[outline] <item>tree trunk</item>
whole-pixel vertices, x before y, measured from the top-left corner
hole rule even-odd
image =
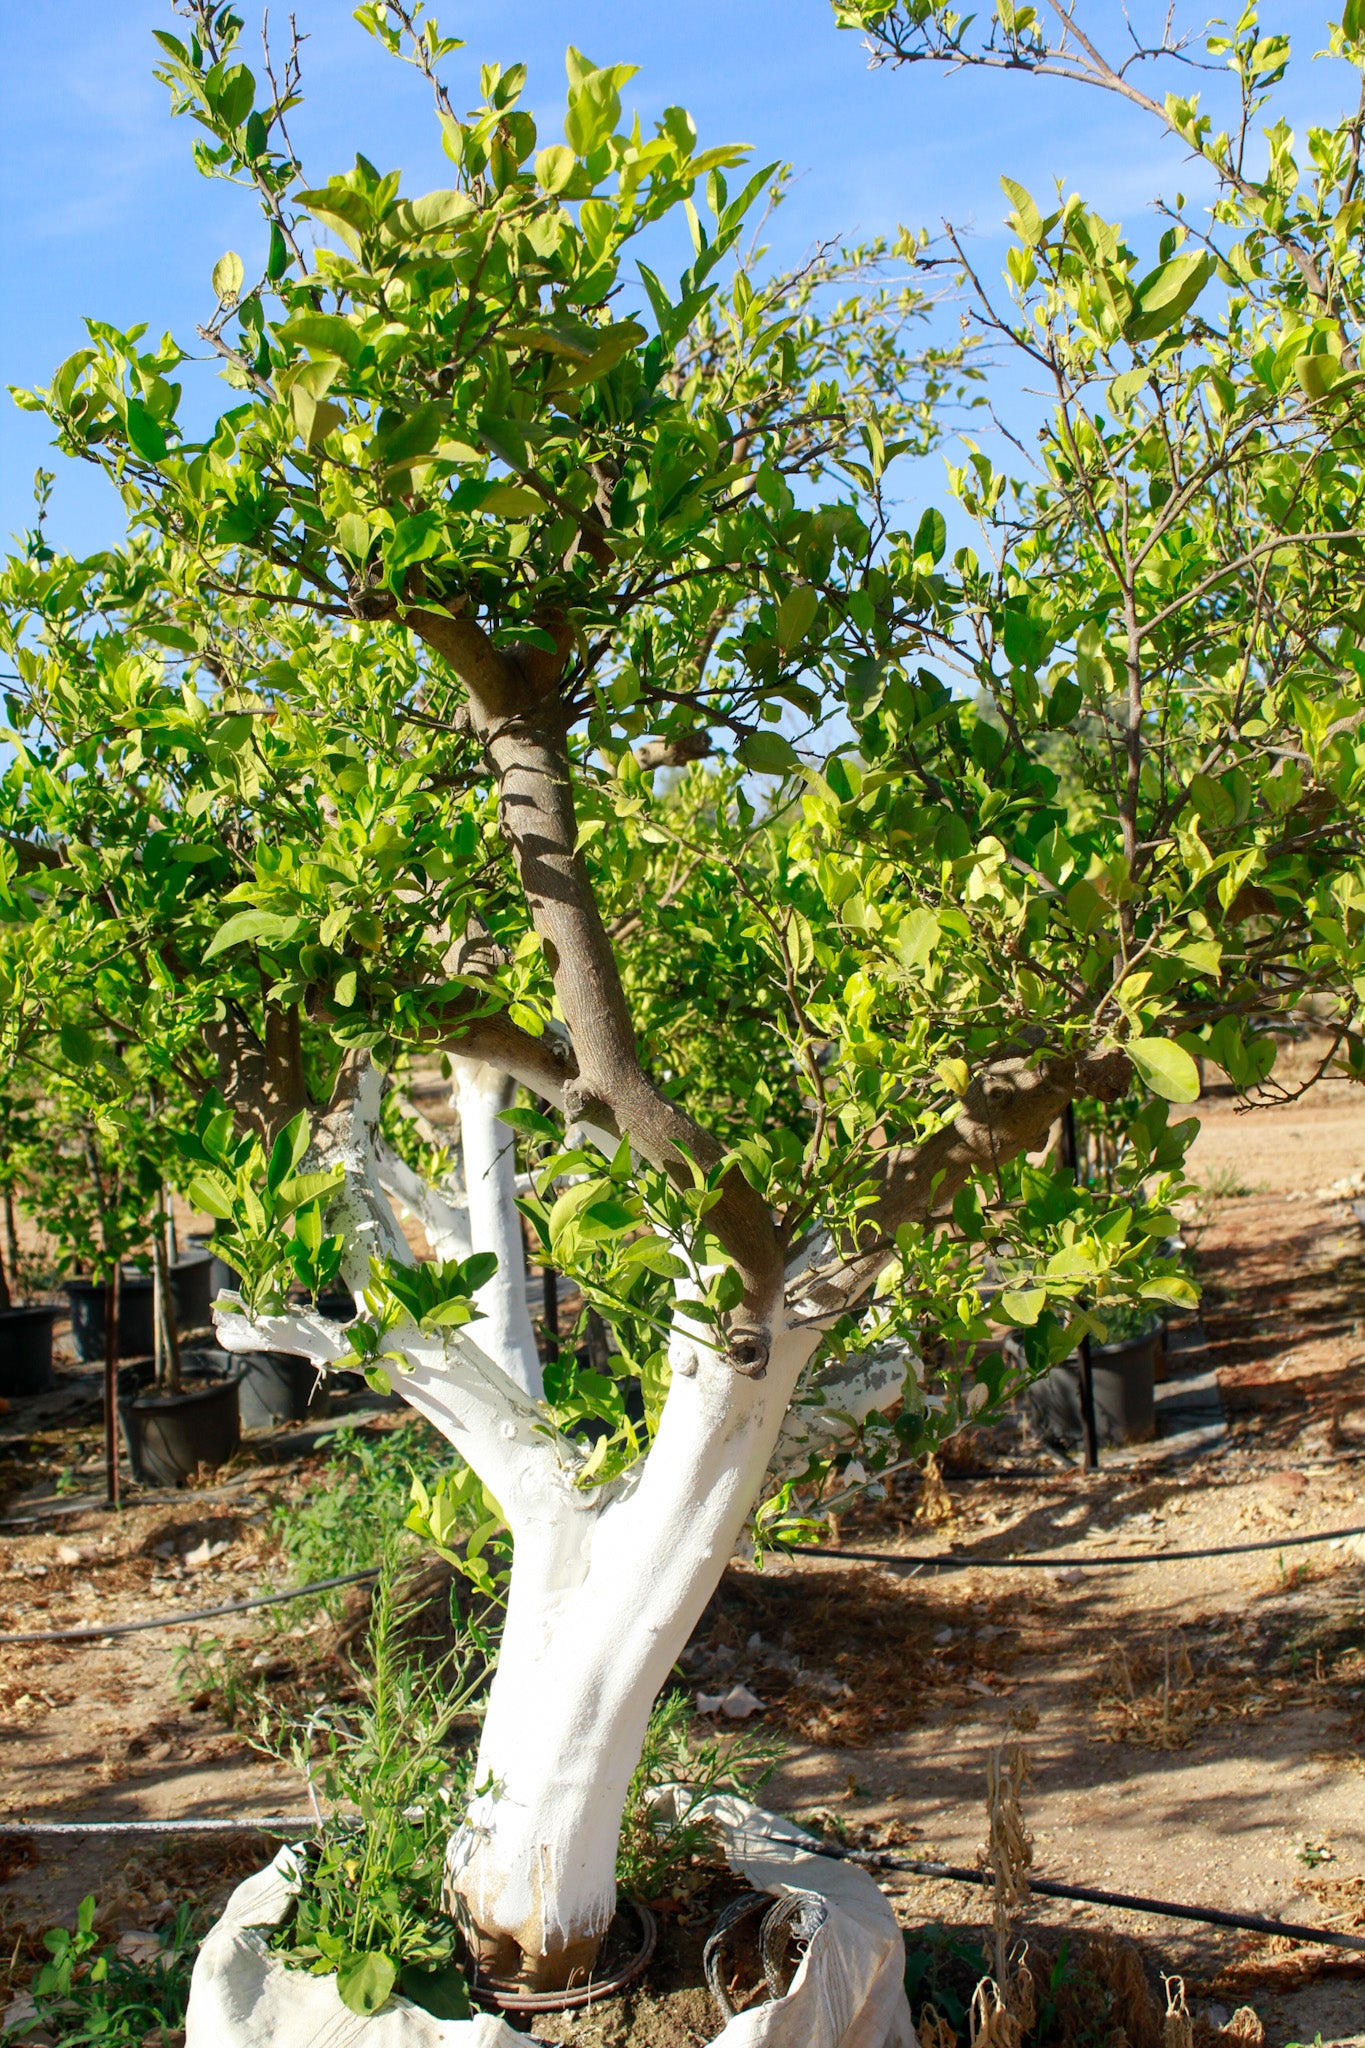
[[[6,1263],[8,1280],[0,1306],[6,1307],[13,1306],[11,1288],[22,1298],[24,1292],[20,1275],[20,1259],[13,1187],[6,1187],[4,1194],[4,1204]]]
[[[477,1791],[449,1853],[450,1888],[481,1937],[482,1962],[492,1973],[540,1989],[561,1987],[590,1966],[615,1907],[615,1858],[624,1804],[653,1704],[734,1550],[759,1490],[799,1373],[818,1342],[815,1331],[783,1331],[763,1381],[747,1380],[685,1333],[672,1347],[674,1378],[657,1439],[635,1485],[626,1484],[596,1512],[547,1504],[543,1516],[510,1514],[516,1543],[507,1624],[475,1771]]]

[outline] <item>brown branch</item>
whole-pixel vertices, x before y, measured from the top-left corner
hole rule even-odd
[[[829,1320],[845,1312],[868,1290],[892,1254],[896,1229],[905,1222],[923,1223],[946,1210],[973,1173],[997,1170],[1024,1151],[1036,1150],[1070,1100],[1087,1096],[1103,1101],[1115,1101],[1129,1086],[1132,1064],[1119,1047],[1074,1056],[1004,1053],[981,1070],[966,1089],[957,1118],[920,1145],[893,1148],[878,1159],[869,1177],[877,1193],[847,1242],[831,1248],[798,1282],[799,1312],[803,1320]]]
[[[498,781],[501,829],[509,846],[570,1035],[577,1073],[560,1083],[559,1097],[567,1116],[603,1123],[626,1135],[649,1161],[685,1187],[691,1183],[690,1161],[709,1172],[723,1157],[717,1140],[655,1086],[640,1066],[633,1026],[615,957],[577,841],[578,832],[561,684],[571,647],[571,629],[562,618],[547,622],[558,644],[554,650],[527,646],[499,649],[475,620],[417,606],[406,611],[407,624],[454,670],[468,693],[473,731],[484,747]],[[736,1169],[726,1175],[706,1223],[739,1270],[744,1284],[743,1326],[731,1330],[730,1357],[738,1369],[761,1373],[767,1361],[770,1322],[781,1293],[782,1263],[778,1238],[767,1204]]]

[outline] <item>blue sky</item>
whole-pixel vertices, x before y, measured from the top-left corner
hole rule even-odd
[[[774,234],[779,256],[795,257],[818,238],[840,232],[869,236],[948,217],[976,232],[986,273],[997,273],[1002,255],[1000,174],[1009,173],[1044,197],[1059,177],[1140,238],[1148,200],[1189,184],[1178,148],[1155,139],[1143,116],[1100,94],[1051,82],[914,70],[870,72],[857,37],[837,32],[826,0],[468,0],[435,8],[443,29],[469,44],[449,65],[457,104],[474,99],[481,60],[525,61],[531,71],[525,100],[547,141],[560,137],[566,42],[598,61],[632,61],[642,69],[625,94],[646,119],[671,102],[689,107],[706,142],[749,141],[759,161],[789,159],[802,176]],[[225,248],[239,248],[251,269],[261,235],[245,198],[198,175],[189,156],[193,129],[169,119],[166,91],[152,79],[153,27],[176,27],[168,0],[65,0],[61,6],[0,6],[0,385],[41,383],[83,339],[82,315],[173,332],[187,346],[211,306],[209,272]],[[449,174],[422,81],[384,57],[353,21],[346,0],[294,0],[305,45],[306,106],[293,119],[308,174],[319,184],[360,150],[384,168],[402,165],[409,192],[446,183]],[[121,529],[119,502],[97,474],[46,454],[46,425],[0,398],[0,535],[30,523],[32,470],[42,461],[58,469],[52,537],[79,551],[112,543]],[[1352,84],[1339,66],[1305,61],[1323,35],[1320,11],[1292,0],[1265,19],[1294,33],[1301,52],[1287,97],[1290,118],[1334,119]],[[1081,1],[1086,23],[1112,36],[1122,25],[1114,0]],[[228,393],[207,380],[198,404]]]

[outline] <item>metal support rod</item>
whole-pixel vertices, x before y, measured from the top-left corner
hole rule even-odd
[[[1093,1366],[1089,1333],[1081,1338],[1079,1386],[1083,1452],[1083,1469],[1088,1473],[1098,1470],[1098,1439],[1094,1397]],[[1068,1102],[1063,1113],[1063,1164],[1072,1171],[1073,1182],[1080,1184],[1080,1165],[1073,1103]]]
[[[117,1428],[117,1385],[119,1350],[119,1324],[121,1309],[121,1262],[115,1258],[105,1282],[104,1426],[106,1479],[106,1498],[109,1506],[116,1508],[120,1505],[120,1485]]]
[[[154,1234],[154,1294],[157,1308],[165,1375],[163,1383],[170,1393],[177,1394],[182,1392],[179,1334],[171,1288],[170,1277],[164,1234],[158,1229]]]

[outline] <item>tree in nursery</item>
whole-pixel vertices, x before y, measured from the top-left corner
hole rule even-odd
[[[977,455],[955,478],[964,511],[1000,528],[1001,554],[952,553],[939,508],[902,521],[889,480],[898,457],[924,451],[975,361],[921,341],[922,297],[880,281],[885,252],[824,250],[791,276],[773,271],[750,224],[773,171],[734,178],[743,152],[703,149],[680,108],[646,128],[621,112],[630,71],[569,52],[565,140],[544,142],[521,105],[523,68],[486,65],[467,115],[444,82],[460,50],[413,6],[362,6],[360,25],[425,79],[451,172],[449,188],[415,196],[370,162],[310,184],[289,140],[296,57],[253,75],[232,12],[186,0],[161,67],[206,173],[254,188],[264,211],[259,272],[231,251],[216,265],[202,330],[235,396],[205,435],[180,427],[182,348],[100,325],[38,395],[64,449],[107,470],[131,515],[126,549],[80,564],[30,545],[4,577],[16,758],[1,787],[11,917],[40,955],[57,922],[101,945],[110,1015],[196,1018],[197,1188],[230,1230],[243,1292],[219,1311],[223,1342],[361,1362],[446,1432],[514,1540],[506,1626],[469,1801],[447,1856],[448,1889],[491,1976],[543,1989],[588,1968],[612,1913],[619,1821],[653,1701],[733,1551],[811,1513],[832,1470],[853,1479],[987,1414],[1126,1304],[1193,1299],[1165,1241],[1204,1054],[1249,1088],[1269,1080],[1278,1024],[1311,1001],[1355,1063],[1360,881],[1355,727],[1343,705],[1358,556],[1336,538],[1355,482],[1337,401],[1271,402],[1270,451],[1232,420],[1254,361],[1236,317],[1193,310],[1184,269],[1141,289],[1119,240],[1081,208],[1022,235],[1012,266],[1040,296],[1059,361],[1098,364],[1143,428],[1112,438],[1062,392],[1037,480],[1011,485]],[[439,1052],[459,1099],[463,1161],[433,1180],[385,1132],[387,1076]],[[610,1330],[609,1372],[538,1352],[525,1311],[523,1220]],[[1075,1099],[1128,1105],[1111,1184],[1089,1188],[1042,1148]],[[335,1271],[356,1301],[345,1331],[289,1297]],[[652,230],[677,215],[693,238],[687,271],[666,285]],[[468,1504],[438,1487],[417,1516],[438,1542]],[[1125,569],[1114,538],[1144,522],[1152,545]],[[1160,422],[1178,417],[1186,449],[1172,483]],[[431,1255],[414,1255],[399,1212],[423,1225]],[[1271,489],[1285,447],[1313,456]]]

